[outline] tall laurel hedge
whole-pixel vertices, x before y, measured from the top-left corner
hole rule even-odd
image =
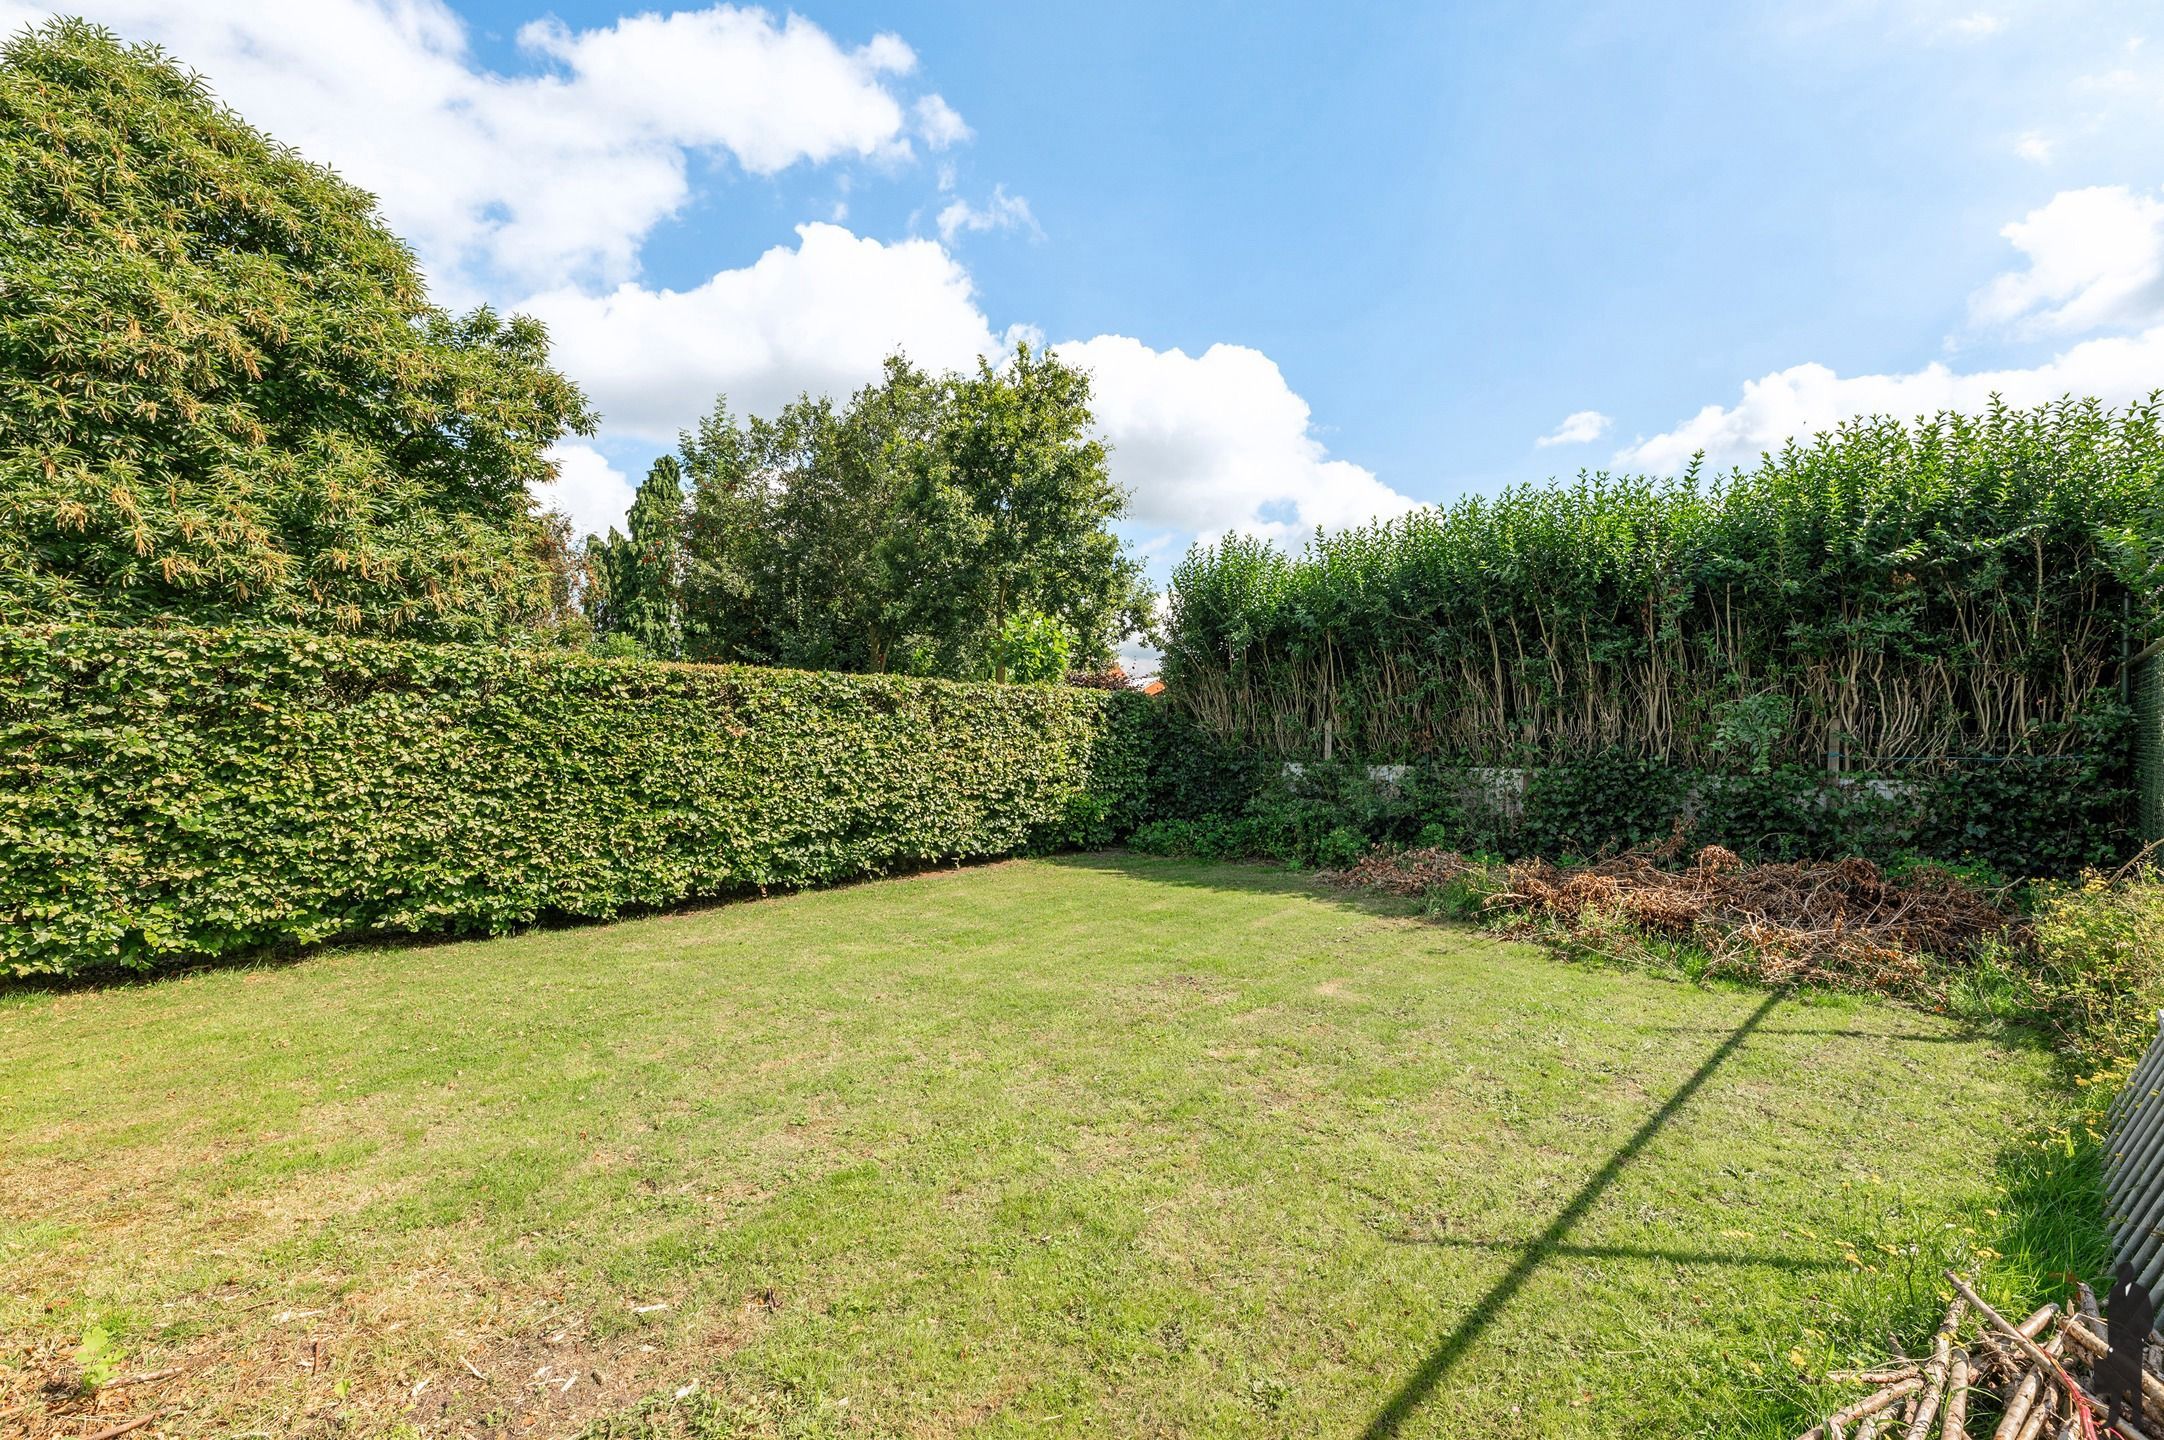
[[[1318,538],[1299,555],[1236,536],[1192,553],[1173,575],[1163,669],[1173,700],[1224,741],[1284,758],[1443,759],[1471,765],[1555,765],[1611,752],[1678,765],[1744,770],[1770,763],[1867,770],[1977,757],[2068,755],[2088,742],[2084,722],[2100,704],[2117,704],[2123,662],[2164,627],[2164,407],[2153,401],[2110,411],[2090,400],[2031,409],[1852,423],[1725,476],[1668,480],[1603,475],[1506,493]]]
[[[111,965],[138,967],[367,931],[493,931],[548,915],[600,916],[700,895],[837,880],[939,861],[1109,840],[1138,820],[1147,782],[1150,706],[1137,696],[1081,690],[698,666],[285,633],[61,627],[0,628],[0,973],[65,973]]]

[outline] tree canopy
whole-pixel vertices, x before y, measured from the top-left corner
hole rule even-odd
[[[659,521],[676,481],[650,476],[630,519],[633,535],[589,541],[592,613],[603,632],[629,636],[650,652],[658,635],[687,657],[823,669],[1005,678],[1050,679],[1068,663],[1102,663],[1123,635],[1149,629],[1152,599],[1139,567],[1108,527],[1125,511],[1126,497],[1108,477],[1104,447],[1090,436],[1088,376],[1025,346],[1001,366],[981,361],[974,374],[933,375],[894,356],[880,379],[842,404],[805,395],[774,416],[737,422],[723,401],[680,442],[681,471],[691,485],[676,514],[680,544],[664,539]],[[664,624],[648,609],[659,586],[674,593],[674,617]]]
[[[682,654],[682,618],[679,603],[684,495],[681,468],[673,455],[657,458],[637,491],[627,517],[628,537],[612,528],[607,539],[588,538],[586,549],[587,576],[586,609],[597,633],[621,640],[635,653],[671,659]]]
[[[594,418],[578,388],[550,367],[542,325],[481,309],[457,318],[430,303],[413,254],[385,227],[370,196],[254,129],[156,48],[125,46],[101,28],[65,18],[15,36],[0,56],[0,617],[277,623],[445,638],[491,638],[545,621],[566,602],[563,527],[536,513],[527,486],[554,476],[547,448],[568,431],[591,432]]]

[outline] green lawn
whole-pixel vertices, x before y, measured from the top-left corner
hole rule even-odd
[[[1893,1005],[1706,988],[1576,965],[1258,868],[1095,856],[1015,862],[493,941],[331,950],[285,965],[0,1000],[0,1415],[40,1436],[100,1428],[35,1386],[95,1328],[113,1339],[107,1373],[191,1369],[102,1397],[98,1423],[160,1413],[139,1435],[288,1434],[1451,1436],[1774,1433],[1797,1371],[1924,1314],[1937,1258],[2044,1234],[2000,1196],[2019,1137],[2063,1108],[2044,1056]]]

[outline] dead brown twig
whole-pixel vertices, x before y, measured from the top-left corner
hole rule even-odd
[[[2104,1402],[2092,1391],[2091,1363],[2108,1348],[2079,1303],[2069,1307],[2042,1305],[2017,1325],[2004,1317],[1968,1281],[1950,1271],[1945,1273],[1955,1292],[1925,1362],[1902,1360],[1826,1376],[1829,1381],[1870,1384],[1873,1388],[1804,1433],[1800,1440],[1849,1440],[1849,1426],[1863,1421],[1855,1436],[1878,1435],[1897,1405],[1902,1413],[1883,1434],[1909,1440],[1959,1440],[1972,1434],[1972,1425],[1995,1419],[1992,1440],[2025,1440],[2083,1434],[2145,1440],[2143,1433],[2127,1422],[2107,1427]],[[2150,1413],[2164,1413],[2164,1378],[2145,1370],[2141,1381]],[[1964,1322],[1972,1315],[1979,1323],[1976,1333],[1963,1337]],[[1971,1414],[1971,1399],[1980,1396],[1984,1402],[1982,1416]]]

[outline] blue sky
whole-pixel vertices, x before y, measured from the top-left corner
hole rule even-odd
[[[1675,470],[1698,448],[1726,463],[1857,411],[1973,405],[1995,388],[2025,403],[2076,388],[2124,401],[2164,383],[2164,40],[2153,6],[1985,0],[1843,3],[1314,6],[808,3],[802,10],[640,12],[609,4],[324,0],[303,8],[254,0],[86,0],[87,11],[132,37],[162,40],[251,118],[377,191],[447,300],[527,307],[552,321],[561,360],[608,414],[598,441],[568,448],[560,502],[585,525],[605,525],[645,462],[721,388],[756,410],[800,389],[847,390],[894,344],[939,365],[1036,337],[1096,371],[1117,475],[1137,493],[1133,533],[1159,573],[1196,537],[1241,527],[1285,536],[1588,466]],[[17,23],[38,8],[0,0]]]

